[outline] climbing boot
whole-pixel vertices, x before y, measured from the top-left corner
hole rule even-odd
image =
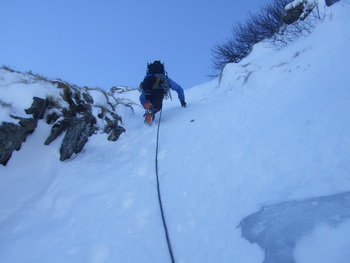
[[[152,104],[149,102],[145,102],[144,105],[143,105],[146,111],[144,115],[145,118],[144,122],[149,125],[151,124],[154,118],[154,112]]]

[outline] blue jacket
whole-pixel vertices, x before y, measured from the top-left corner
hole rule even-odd
[[[184,91],[182,87],[174,81],[167,76],[166,75],[162,75],[164,76],[166,81],[168,82],[169,86],[172,90],[176,91],[178,95],[178,99],[181,101],[185,101]],[[145,95],[143,90],[141,88],[141,94],[139,100],[140,98],[141,105],[145,105],[144,104],[146,101]],[[149,74],[152,75],[159,75],[157,74]]]

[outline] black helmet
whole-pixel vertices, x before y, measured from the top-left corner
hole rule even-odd
[[[164,68],[164,64],[162,63],[158,60],[157,60],[150,64],[147,64],[147,73],[150,74],[164,74],[165,72]]]

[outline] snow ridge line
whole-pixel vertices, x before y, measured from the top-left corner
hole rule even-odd
[[[157,132],[156,145],[156,149],[155,166],[156,170],[157,188],[159,205],[161,213],[163,225],[166,237],[167,244],[172,263],[175,263],[174,257],[171,244],[168,230],[167,226],[163,209],[163,206],[160,191],[160,187],[158,169],[158,156],[159,140],[160,122],[161,124],[162,109],[161,109],[159,118]]]

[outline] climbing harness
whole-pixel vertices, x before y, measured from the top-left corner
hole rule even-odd
[[[171,244],[168,229],[166,223],[162,202],[160,190],[159,176],[158,173],[158,155],[159,137],[160,125],[161,121],[162,111],[161,109],[160,112],[158,126],[157,130],[156,149],[156,156],[155,161],[156,173],[157,185],[158,199],[161,213],[163,225],[165,233],[167,244],[172,263],[175,263]]]

